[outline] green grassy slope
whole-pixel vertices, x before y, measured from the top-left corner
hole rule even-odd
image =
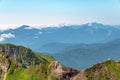
[[[119,80],[120,78],[120,66],[119,62],[116,62],[112,60],[109,60],[103,63],[100,63],[96,65],[93,66],[93,67],[86,70],[85,71],[86,75],[88,79],[89,80]]]
[[[120,61],[117,61],[109,60],[101,63],[99,63],[97,64],[92,67],[87,69],[83,71],[78,75],[77,76],[77,77],[72,80],[120,80]]]
[[[11,44],[0,44],[0,50],[1,48],[0,55],[0,80],[47,80],[49,75],[50,75],[50,70],[49,66],[51,63],[51,62],[55,60],[54,58],[48,55],[46,55],[39,53],[34,52],[28,48],[22,46],[18,46]],[[6,65],[8,69],[6,72],[5,69],[3,67],[6,67]],[[19,61],[22,59],[23,59],[23,62]],[[7,66],[8,62],[9,60],[9,66]],[[33,64],[36,63],[37,63],[38,61],[38,64]],[[30,65],[26,65],[26,63],[28,64]],[[1,68],[2,67],[2,70]]]
[[[24,68],[20,66],[18,67],[16,67],[15,63],[12,63],[12,64],[7,74],[6,80],[47,80],[47,76],[50,75],[49,70],[49,69],[48,65],[50,64],[43,64],[36,66],[29,66],[28,68]]]

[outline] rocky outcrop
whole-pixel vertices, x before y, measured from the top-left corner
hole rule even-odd
[[[53,60],[54,62],[54,58],[48,55],[40,54],[42,53],[38,54],[37,54],[30,49],[22,46],[18,46],[11,44],[0,44],[0,80],[32,80],[30,79],[35,80],[47,80],[47,76],[50,75],[48,70],[49,70],[48,66]]]
[[[10,60],[8,59],[8,55],[7,57],[3,52],[0,52],[0,79],[1,80],[2,77],[3,79],[6,72],[7,72],[10,66]]]
[[[0,52],[3,52],[11,58],[12,60],[17,61],[17,62],[26,66],[31,65],[36,65],[41,63],[42,61],[39,60],[37,56],[33,53],[31,49],[21,46],[17,46],[12,44],[0,44]]]
[[[83,71],[82,71],[72,79],[70,80],[120,80],[120,61],[117,61],[110,60],[100,63],[97,64],[92,67],[87,69]]]
[[[55,78],[55,80],[69,80],[73,77],[79,73],[79,71],[71,68],[66,67],[61,64],[57,61],[55,61],[50,64],[51,76],[52,74]]]
[[[61,64],[57,61],[54,61],[51,65],[51,74],[54,75],[55,79],[56,80],[120,80],[120,60],[117,61],[109,60],[101,63],[99,63],[90,68],[80,71],[75,70],[71,68],[66,67]]]
[[[5,53],[9,55],[10,56],[19,55],[23,55],[24,53],[28,53],[28,48],[26,48],[22,46],[18,46],[11,44],[4,44],[2,45],[1,43],[0,47],[0,51]]]

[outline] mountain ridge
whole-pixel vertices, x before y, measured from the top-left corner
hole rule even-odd
[[[28,48],[22,46],[18,46],[11,44],[0,44],[0,59],[1,57],[0,62],[0,80],[32,80],[30,79],[35,80],[63,80],[65,76],[65,80],[70,80],[70,78],[76,75],[79,71],[76,70],[71,68],[66,67],[61,64],[52,57],[48,55],[46,55],[39,53],[32,52],[32,50]],[[22,62],[18,61],[20,60],[24,60]],[[58,72],[61,70],[63,72]],[[20,59],[18,58],[21,57]],[[55,75],[58,74],[57,76]],[[37,65],[36,63],[37,61]]]
[[[13,39],[11,39],[3,41],[4,42],[10,42],[10,43],[12,42],[16,44],[16,43],[19,44],[29,46],[25,44],[27,44],[27,42],[25,43],[20,42],[19,40],[23,41],[24,40],[20,38],[24,37],[25,39],[24,41],[29,39],[29,37],[33,38],[34,41],[35,39],[34,45],[37,40],[38,39],[42,46],[42,44],[43,40],[41,40],[41,38],[44,39],[44,41],[48,40],[47,39],[50,41],[46,41],[49,43],[56,42],[71,43],[87,43],[85,42],[91,43],[98,42],[99,41],[94,39],[94,38],[98,36],[95,35],[96,33],[99,37],[103,36],[102,42],[103,41],[105,37],[106,40],[105,41],[107,40],[107,36],[110,36],[110,34],[117,33],[113,35],[120,34],[115,32],[117,31],[118,32],[119,30],[120,29],[114,26],[104,25],[103,24],[94,22],[95,23],[89,23],[81,25],[66,25],[65,27],[65,25],[61,27],[47,27],[40,29],[38,28],[26,29],[27,26],[27,28],[31,27],[27,25],[22,25],[22,26],[15,29],[5,30],[7,31],[1,32],[0,33],[0,34],[7,33],[5,34],[10,33],[11,33],[15,35],[15,38]],[[84,37],[89,37],[87,38],[92,37],[90,38],[91,40],[93,36],[93,40],[92,42],[91,41],[87,41],[85,40],[86,38]],[[98,27],[100,28],[96,30],[95,28],[94,30],[94,27]],[[104,35],[100,35],[100,33],[98,32],[102,32],[103,34]],[[41,35],[37,33],[41,32],[42,33]],[[76,41],[76,36],[79,40]],[[25,38],[25,36],[30,36],[27,38]],[[25,35],[20,34],[21,32]],[[83,38],[84,42],[81,41]],[[53,36],[57,38],[52,38]],[[75,35],[75,34],[79,34],[80,35]],[[64,40],[60,39],[63,38],[64,38]],[[69,40],[67,39],[68,37],[69,39]],[[74,41],[74,42],[72,41],[73,39]],[[46,43],[46,42],[43,43],[47,44]],[[100,39],[99,42],[101,41]],[[64,36],[63,34],[64,32]],[[29,47],[31,47],[30,45]],[[94,34],[94,37],[93,35]],[[82,36],[83,35],[85,36]]]
[[[110,24],[104,24],[104,23],[100,23],[100,22],[90,22],[90,23],[84,23],[84,24],[58,24],[58,25],[30,25],[30,24],[22,24],[22,25],[11,25],[12,26],[14,27],[14,26],[17,26],[17,28],[13,28],[13,29],[17,29],[19,28],[22,27],[23,29],[34,29],[35,28],[35,29],[44,29],[44,28],[61,28],[61,27],[65,27],[65,26],[76,26],[77,27],[77,26],[89,25],[89,26],[93,26],[93,25],[101,25],[102,26],[104,25],[104,26],[111,26],[112,27],[112,26],[120,27],[120,25],[110,25]],[[6,25],[6,26],[10,26],[10,25]],[[12,29],[12,28],[9,28],[9,29]],[[5,29],[5,30],[8,30],[8,29]],[[37,28],[36,26],[38,26]],[[74,28],[74,27],[71,27]],[[2,25],[1,25],[2,26]],[[5,26],[5,25],[4,26]],[[42,26],[42,27],[41,26]]]
[[[25,66],[20,65],[25,63],[20,63],[14,59],[9,57],[11,57],[11,56],[7,54],[11,54],[17,50],[18,51],[17,47],[21,48],[21,46],[17,46],[12,44],[0,44],[0,47],[5,47],[5,51],[4,52],[1,48],[2,51],[0,51],[0,80],[33,80],[109,80],[119,80],[120,78],[120,60],[115,61],[110,59],[106,61],[104,61],[94,65],[91,67],[80,71],[72,68],[67,67],[63,65],[58,61],[57,61],[51,57],[47,55],[35,53],[30,54],[38,57],[40,61],[45,60],[39,64],[34,64],[36,65],[31,64],[26,66],[24,65]],[[24,56],[24,52],[25,51],[21,52],[22,56]],[[26,49],[26,47],[23,47],[22,45],[22,47]],[[14,50],[13,50],[13,46],[14,46]],[[12,53],[11,51],[12,49],[13,51]],[[25,54],[29,54],[29,51],[28,53]],[[31,60],[29,59],[30,60],[28,61],[33,61]],[[7,51],[8,53],[5,52]],[[28,57],[29,58],[29,55]]]
[[[55,54],[52,54],[55,58],[56,59],[66,66],[67,66],[77,69],[81,70],[82,69],[87,68],[97,63],[108,59],[109,58],[114,59],[112,60],[116,60],[119,59],[120,51],[120,39],[116,39],[116,40],[111,41],[107,43],[104,43],[100,44],[102,43],[88,44],[80,44],[69,46],[67,47]],[[67,59],[66,61],[66,57],[70,57]],[[69,63],[72,61],[74,63]]]

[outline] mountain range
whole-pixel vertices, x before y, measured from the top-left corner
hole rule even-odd
[[[106,43],[102,43],[88,44],[81,44],[69,46],[60,51],[56,54],[52,54],[55,58],[56,59],[62,63],[63,64],[67,66],[69,66],[73,68],[79,69],[79,70],[87,68],[93,65],[94,64],[98,63],[102,61],[108,60],[109,59],[118,60],[120,57],[119,58],[120,54],[120,39],[116,39],[118,40],[114,40]]]
[[[103,43],[114,40],[120,38],[119,33],[120,35],[120,28],[115,26],[105,25],[99,23],[95,23],[95,22],[93,23],[89,23],[81,25],[65,25],[58,27],[49,27],[37,29],[38,28],[30,28],[32,29],[28,28],[31,26],[24,25],[19,27],[20,28],[14,29],[10,29],[5,31],[1,31],[0,34],[3,35],[1,34],[6,34],[10,33],[14,35],[15,37],[10,39],[6,39],[3,41],[1,42],[6,43],[10,43],[8,42],[12,43],[24,45],[31,48],[36,51],[41,51],[46,53],[44,49],[43,51],[42,48],[42,46],[45,46],[52,43],[57,43],[74,44],[78,44],[83,43],[87,44],[96,43]],[[32,47],[36,44],[40,44],[34,47]],[[46,52],[49,53],[50,53],[50,49],[49,52]]]
[[[23,45],[30,48],[34,51],[38,52],[42,52],[42,53],[51,55],[56,59],[66,66],[81,70],[89,67],[99,62],[106,60],[110,58],[115,60],[119,58],[119,56],[118,56],[120,52],[119,50],[120,38],[120,27],[119,25],[115,26],[111,25],[105,25],[100,23],[92,22],[94,23],[90,23],[79,25],[63,25],[59,27],[57,25],[56,27],[54,26],[43,28],[38,28],[40,29],[34,28],[30,28],[30,26],[24,25],[16,29],[11,29],[3,31],[0,31],[0,42],[3,43],[13,43],[19,45]],[[88,60],[90,61],[87,61]]]

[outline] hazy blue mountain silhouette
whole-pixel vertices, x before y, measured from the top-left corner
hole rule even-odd
[[[48,46],[50,46],[52,49],[52,45],[50,44],[54,43],[59,44],[61,43],[66,44],[62,46],[64,46],[67,44],[78,44],[83,43],[87,44],[96,43],[103,43],[116,39],[120,38],[120,30],[118,26],[116,27],[117,26],[104,25],[99,23],[93,22],[95,23],[91,23],[80,25],[72,25],[57,27],[50,27],[39,29],[34,29],[36,28],[30,29],[26,29],[30,27],[26,25],[24,25],[18,28],[13,30],[9,30],[2,32],[0,32],[0,34],[7,33],[11,33],[15,35],[15,38],[7,39],[2,43],[7,42],[24,45],[33,49],[33,50],[47,52],[51,53],[55,51],[50,51]],[[59,46],[59,45],[55,47],[59,49],[63,47]],[[55,46],[55,44],[53,45],[54,47]],[[43,48],[44,46],[44,50]],[[53,50],[54,48],[53,46]],[[35,45],[37,46],[34,46]],[[49,51],[46,51],[47,50]]]
[[[120,58],[119,55],[120,57],[120,39],[116,39],[118,40],[114,40],[106,43],[88,44],[82,44],[71,46],[64,48],[65,49],[61,51],[57,54],[53,54],[54,57],[62,63],[67,66],[70,66],[77,69],[84,69],[89,67],[96,63],[98,63],[105,60],[109,59],[113,59],[116,60]]]

